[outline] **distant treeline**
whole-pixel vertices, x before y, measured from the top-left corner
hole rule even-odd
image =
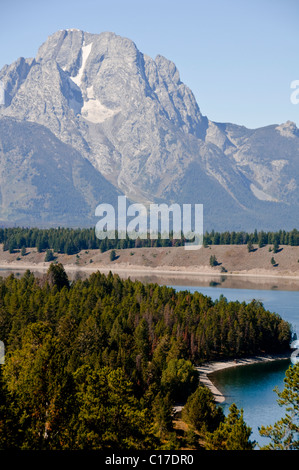
[[[234,245],[246,244],[250,242],[254,244],[258,244],[260,247],[265,245],[277,243],[277,244],[282,245],[299,246],[299,231],[296,229],[290,231],[280,230],[275,232],[271,231],[266,232],[264,231],[259,231],[259,233],[256,229],[253,233],[229,231],[223,232],[219,232],[213,231],[204,235],[204,244],[211,245],[223,245],[236,244]]]
[[[170,233],[169,239],[163,239],[160,234],[157,239],[142,239],[138,238],[135,240],[129,238],[123,239],[118,239],[117,237],[113,240],[108,238],[101,240],[96,237],[94,228],[84,228],[80,229],[68,228],[52,228],[46,229],[13,227],[15,228],[0,228],[0,243],[3,243],[3,249],[12,252],[17,249],[36,247],[39,252],[51,249],[57,253],[75,254],[82,250],[99,249],[103,252],[112,249],[123,249],[128,248],[151,247],[184,246],[185,241],[184,236],[180,239],[174,239]],[[203,239],[203,245],[224,245],[235,244],[239,245],[251,243],[261,246],[274,243],[281,245],[299,246],[299,232],[296,228],[291,231],[282,230],[275,232],[254,231],[253,233],[230,231],[221,232],[213,231],[205,233]]]

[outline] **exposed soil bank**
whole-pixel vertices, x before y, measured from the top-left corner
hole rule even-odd
[[[266,246],[249,253],[246,246],[240,245],[221,245],[189,251],[183,247],[157,248],[141,248],[116,250],[116,261],[110,262],[110,251],[101,254],[100,250],[90,250],[82,251],[76,255],[56,254],[56,261],[62,263],[67,271],[71,276],[80,275],[88,275],[99,270],[104,273],[111,271],[119,274],[122,278],[142,279],[146,281],[171,284],[196,285],[200,281],[202,286],[212,283],[220,284],[225,281],[225,287],[235,287],[239,280],[237,287],[246,287],[270,289],[279,287],[288,290],[299,289],[299,247],[281,246],[279,252],[275,254]],[[2,250],[0,245],[0,270],[8,269],[19,270],[29,269],[33,271],[45,272],[50,264],[44,261],[46,253],[39,253],[33,248],[27,249],[26,256],[21,256],[20,252],[11,253]],[[216,256],[218,266],[210,267],[210,255]],[[271,257],[275,258],[276,266],[271,265]]]

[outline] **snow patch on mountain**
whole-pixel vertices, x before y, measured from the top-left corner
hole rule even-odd
[[[254,194],[256,198],[262,201],[267,201],[278,202],[278,200],[267,194],[263,191],[257,188],[254,184],[250,184],[250,188],[253,194]]]
[[[81,114],[83,118],[90,122],[95,123],[101,123],[115,115],[120,109],[111,110],[105,106],[97,99],[92,98],[87,101],[84,101],[84,104],[81,110]]]
[[[91,51],[92,45],[92,43],[91,43],[87,45],[83,45],[81,51],[82,61],[81,66],[79,70],[77,75],[75,77],[71,77],[72,81],[78,86],[80,87],[82,79],[82,76],[85,68],[86,62]]]

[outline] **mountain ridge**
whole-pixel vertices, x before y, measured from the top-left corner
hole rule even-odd
[[[153,59],[139,51],[134,42],[110,32],[95,34],[73,29],[57,31],[41,45],[34,59],[21,58],[0,70],[0,77],[5,89],[5,105],[0,107],[0,118],[12,118],[24,122],[33,122],[46,128],[60,141],[73,149],[92,165],[93,169],[120,193],[126,195],[130,200],[148,204],[152,202],[204,204],[204,229],[236,230],[293,228],[297,225],[299,210],[298,186],[299,182],[299,132],[295,124],[290,122],[251,129],[231,123],[217,123],[203,116],[191,90],[181,81],[179,71],[173,62],[160,55]]]

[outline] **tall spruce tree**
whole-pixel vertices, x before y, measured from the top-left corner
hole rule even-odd
[[[255,442],[249,440],[251,433],[251,428],[246,425],[243,418],[243,410],[239,411],[236,405],[233,403],[229,409],[229,414],[213,433],[207,433],[205,437],[206,439],[206,450],[253,450],[255,446]]]
[[[299,363],[290,366],[286,372],[285,380],[284,381],[285,385],[283,391],[279,392],[278,387],[275,390],[278,396],[278,404],[285,407],[286,415],[273,425],[261,427],[260,432],[261,436],[267,437],[271,439],[271,442],[267,445],[260,448],[263,450],[299,450],[299,425],[298,421],[299,413]]]

